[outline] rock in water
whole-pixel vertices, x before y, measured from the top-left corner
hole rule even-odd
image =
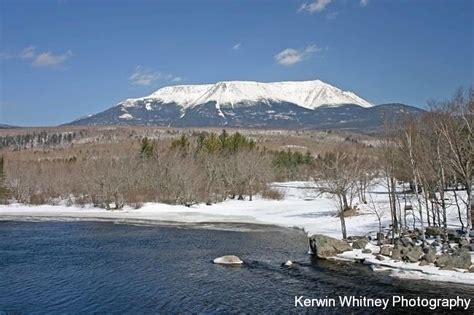
[[[289,267],[293,265],[293,262],[290,260],[289,260],[285,262],[284,265],[284,266]]]
[[[214,259],[213,262],[213,263],[217,264],[232,265],[239,265],[243,264],[243,262],[238,256],[232,255],[226,255]]]
[[[335,239],[321,234],[317,234],[310,237],[310,244],[312,251],[316,254],[318,258],[323,258],[323,259],[331,257],[343,252],[352,250],[352,248],[346,241]]]

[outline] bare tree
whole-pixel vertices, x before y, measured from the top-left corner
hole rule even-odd
[[[324,158],[320,160],[316,171],[315,182],[317,189],[322,193],[328,193],[336,198],[338,209],[338,213],[341,223],[341,229],[344,240],[347,238],[347,233],[345,219],[346,212],[351,209],[352,199],[358,188],[358,184],[357,184],[360,168],[360,158],[358,154],[351,154],[340,148],[334,152],[327,154]]]

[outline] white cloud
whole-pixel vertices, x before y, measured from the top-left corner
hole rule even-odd
[[[368,5],[369,4],[369,0],[360,0],[360,6],[364,7]]]
[[[74,56],[72,52],[69,49],[68,51],[62,54],[55,54],[51,52],[46,52],[36,55],[32,64],[35,66],[40,67],[54,66],[62,64],[73,56]]]
[[[36,49],[34,46],[30,46],[24,49],[20,52],[19,57],[23,59],[31,59],[35,57]]]
[[[333,1],[331,0],[314,0],[313,2],[303,3],[297,12],[306,11],[310,13],[321,12]]]
[[[162,77],[160,73],[158,72],[153,71],[150,69],[146,69],[139,65],[135,69],[134,73],[129,77],[129,80],[135,85],[147,86],[151,85],[157,81]]]
[[[150,68],[146,68],[140,65],[138,65],[132,74],[129,78],[130,82],[135,85],[146,86],[154,85],[157,81],[162,80],[172,82],[179,82],[183,80],[181,77],[170,74],[163,74]]]
[[[275,59],[280,65],[289,66],[296,64],[308,58],[313,54],[321,51],[322,50],[315,45],[310,45],[305,48],[301,50],[290,48],[285,49],[273,57],[276,58]]]
[[[33,66],[41,67],[56,66],[62,64],[73,56],[73,53],[69,50],[62,54],[55,54],[51,52],[41,52],[37,53],[35,46],[29,46],[17,53],[13,53],[0,52],[0,60],[15,59],[29,60]]]
[[[233,45],[232,49],[235,50],[239,50],[242,44],[240,41],[239,43],[237,43],[234,45]]]

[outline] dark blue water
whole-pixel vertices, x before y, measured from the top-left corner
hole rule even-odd
[[[147,313],[271,313],[305,312],[294,307],[294,295],[303,295],[314,297],[345,295],[361,295],[371,297],[387,297],[395,294],[407,296],[441,297],[452,296],[474,297],[474,288],[466,286],[438,284],[419,281],[406,281],[394,280],[384,274],[371,272],[366,266],[315,261],[305,254],[307,247],[306,237],[295,230],[246,225],[232,226],[238,230],[227,230],[228,226],[214,226],[222,229],[204,229],[187,226],[139,226],[97,222],[30,222],[0,221],[0,313],[90,313],[94,312]],[[237,254],[247,263],[241,267],[228,267],[211,264],[211,259],[226,254]],[[379,313],[381,310],[358,308],[353,310],[332,308],[309,311],[339,314],[343,311],[349,313]],[[289,259],[300,262],[300,266],[293,268],[281,267],[281,263]],[[404,313],[415,313],[415,309],[403,309]],[[444,313],[446,309],[439,309],[437,313]],[[395,313],[401,310],[389,309]]]

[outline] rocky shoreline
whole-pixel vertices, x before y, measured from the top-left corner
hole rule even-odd
[[[474,254],[474,243],[472,239],[468,241],[460,231],[452,230],[446,231],[438,227],[430,227],[425,230],[426,240],[424,244],[419,230],[408,231],[398,236],[389,238],[382,234],[363,236],[353,236],[344,241],[321,234],[316,234],[309,237],[309,245],[312,253],[321,259],[343,259],[366,264],[382,266],[387,268],[400,269],[423,272],[425,267],[442,271],[474,274],[474,265],[472,261]]]

